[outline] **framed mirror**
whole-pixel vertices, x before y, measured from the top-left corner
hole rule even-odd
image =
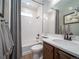
[[[77,12],[74,12],[64,15],[64,19],[62,20],[65,22],[63,22],[66,26],[66,24],[70,24],[79,23],[79,12],[75,13]]]
[[[4,17],[4,0],[0,0],[0,17]]]

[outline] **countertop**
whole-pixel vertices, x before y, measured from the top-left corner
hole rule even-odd
[[[51,35],[53,36],[45,36],[49,38],[43,38],[43,41],[47,43],[60,49],[63,50],[63,51],[68,53],[78,58],[79,58],[79,41],[77,40],[67,41],[69,40],[64,40],[64,39],[62,35],[53,35],[55,36]]]

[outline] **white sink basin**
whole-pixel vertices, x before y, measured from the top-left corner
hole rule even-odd
[[[64,40],[54,39],[56,40],[51,40],[54,42],[61,45],[70,46],[68,47],[74,46],[79,44],[77,41],[72,41]]]
[[[79,57],[79,43],[77,41],[73,41],[63,40],[53,40],[51,41],[55,44],[53,45],[61,49],[62,49],[62,50],[67,52],[78,57]]]

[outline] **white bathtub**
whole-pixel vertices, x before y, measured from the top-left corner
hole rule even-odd
[[[22,55],[27,55],[25,54],[31,53],[31,49],[30,48],[34,45],[42,43],[42,41],[30,40],[25,40],[27,41],[22,41]]]

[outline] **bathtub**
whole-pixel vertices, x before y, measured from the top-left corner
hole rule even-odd
[[[34,45],[43,43],[41,42],[43,41],[31,40],[25,40],[27,41],[22,41],[22,55],[25,55],[31,53],[31,49],[30,48]]]

